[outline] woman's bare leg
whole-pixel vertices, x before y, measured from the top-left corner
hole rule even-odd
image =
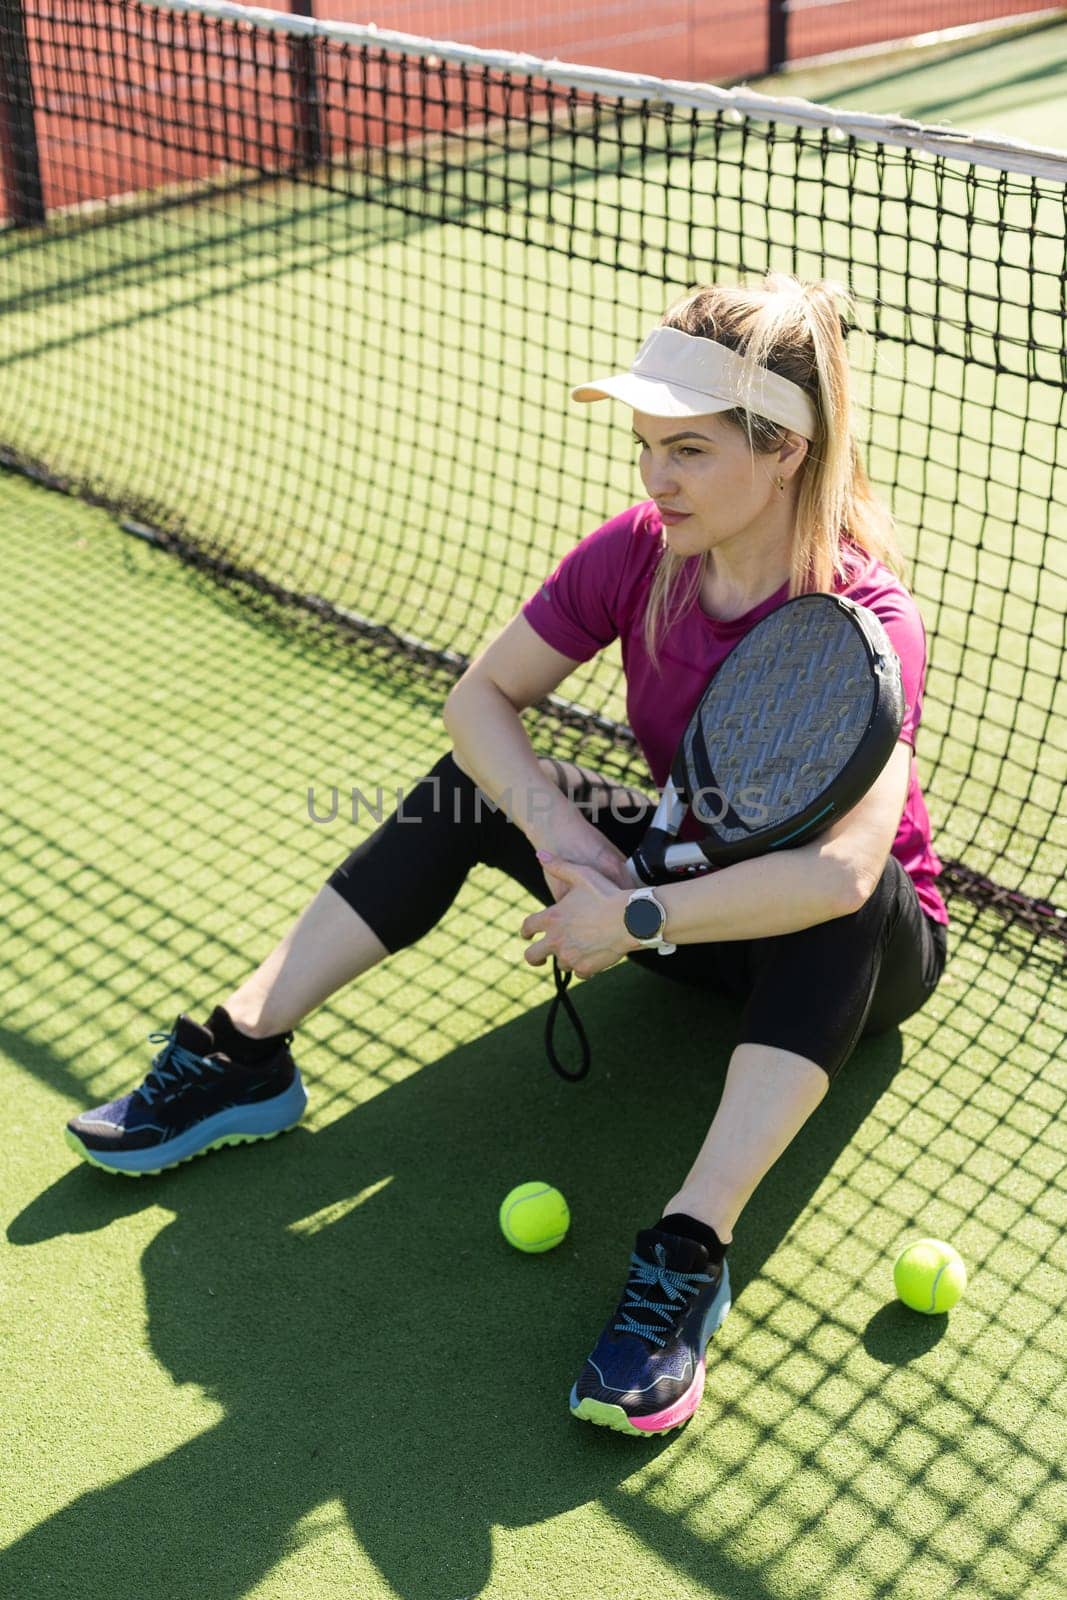
[[[385,958],[390,953],[358,913],[328,883],[321,888],[279,944],[248,979],[223,1004],[236,1028],[255,1039],[294,1030],[304,1017],[323,1003],[331,994]]]
[[[680,1211],[712,1227],[723,1244],[731,1243],[734,1225],[752,1193],[829,1091],[829,1077],[815,1062],[787,1050],[751,1043],[738,1045],[731,1056],[722,1098],[698,1156],[678,1191],[663,1209],[663,1215]]]
[[[390,953],[360,915],[328,884],[323,886],[275,949],[223,1004],[236,1028],[255,1039],[294,1030],[304,1018],[338,990],[381,961]],[[571,794],[583,775],[572,763],[561,763]],[[542,757],[541,768],[558,783],[561,776],[552,762]]]

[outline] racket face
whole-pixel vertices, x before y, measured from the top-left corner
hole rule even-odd
[[[899,663],[875,614],[840,597],[818,594],[790,600],[751,630],[723,662],[695,710],[677,752],[671,776],[705,831],[700,847],[709,863],[721,865],[811,838],[857,802],[884,766],[899,734],[904,709]]]

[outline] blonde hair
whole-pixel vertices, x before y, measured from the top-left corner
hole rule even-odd
[[[890,512],[872,490],[854,432],[850,369],[845,344],[846,326],[838,303],[854,316],[849,296],[837,285],[824,281],[806,283],[786,274],[770,274],[757,287],[714,285],[696,290],[665,312],[663,325],[715,341],[740,354],[753,370],[760,365],[797,383],[813,401],[818,421],[801,469],[789,585],[790,597],[806,592],[831,590],[836,578],[846,582],[871,560],[880,560],[901,576],[904,570]],[[667,625],[695,603],[706,568],[706,555],[696,561],[687,584],[681,578],[691,558],[677,555],[664,547],[653,578],[644,624],[645,645],[658,671],[657,646]],[[744,409],[720,414],[729,422],[745,430],[753,453],[775,453],[784,442],[788,429]]]

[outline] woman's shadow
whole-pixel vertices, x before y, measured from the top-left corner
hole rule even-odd
[[[582,1013],[594,1045],[593,1073],[579,1087],[566,1084],[544,1064],[542,1009],[496,1030],[389,1088],[315,1134],[300,1128],[281,1140],[217,1154],[138,1184],[76,1166],[14,1221],[8,1239],[25,1248],[62,1233],[93,1231],[148,1204],[174,1211],[144,1254],[149,1345],[175,1382],[199,1384],[226,1412],[217,1425],[121,1481],[82,1495],[0,1554],[0,1592],[22,1597],[106,1593],[114,1600],[172,1596],[235,1600],[299,1545],[298,1522],[326,1502],[342,1501],[360,1547],[404,1600],[477,1594],[491,1575],[493,1526],[537,1523],[608,1493],[676,1437],[639,1442],[576,1422],[566,1408],[570,1385],[623,1288],[634,1232],[654,1221],[696,1153],[720,1092],[737,1018],[728,1001],[658,983],[626,966],[582,987]],[[867,1042],[751,1204],[732,1256],[735,1298],[780,1241],[892,1077],[901,1058],[900,1033]],[[515,1253],[499,1235],[495,1211],[510,1186],[530,1178],[550,1179],[568,1195],[574,1220],[568,1240],[543,1257]],[[88,1427],[121,1428],[123,1372],[106,1394],[87,1395]],[[315,1060],[303,1057],[305,1077],[315,1095]],[[131,1358],[142,1335],[130,1328]]]

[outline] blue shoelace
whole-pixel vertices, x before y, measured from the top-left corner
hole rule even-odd
[[[136,1092],[151,1106],[157,1094],[163,1094],[169,1084],[176,1084],[189,1077],[203,1077],[206,1068],[218,1074],[225,1073],[226,1067],[175,1043],[175,1032],[158,1032],[148,1035],[149,1043],[162,1043],[166,1047],[152,1060],[152,1068],[145,1081]]]
[[[703,1273],[684,1273],[672,1270],[661,1263],[656,1265],[647,1262],[634,1253],[631,1257],[631,1269],[626,1288],[626,1301],[620,1307],[621,1320],[615,1324],[613,1331],[639,1335],[662,1347],[667,1343],[661,1327],[638,1321],[630,1315],[631,1311],[645,1310],[665,1319],[666,1327],[671,1329],[680,1311],[686,1310],[691,1297],[703,1286],[712,1282],[710,1275]],[[658,1289],[663,1299],[659,1301],[644,1298],[640,1291],[645,1289]]]

